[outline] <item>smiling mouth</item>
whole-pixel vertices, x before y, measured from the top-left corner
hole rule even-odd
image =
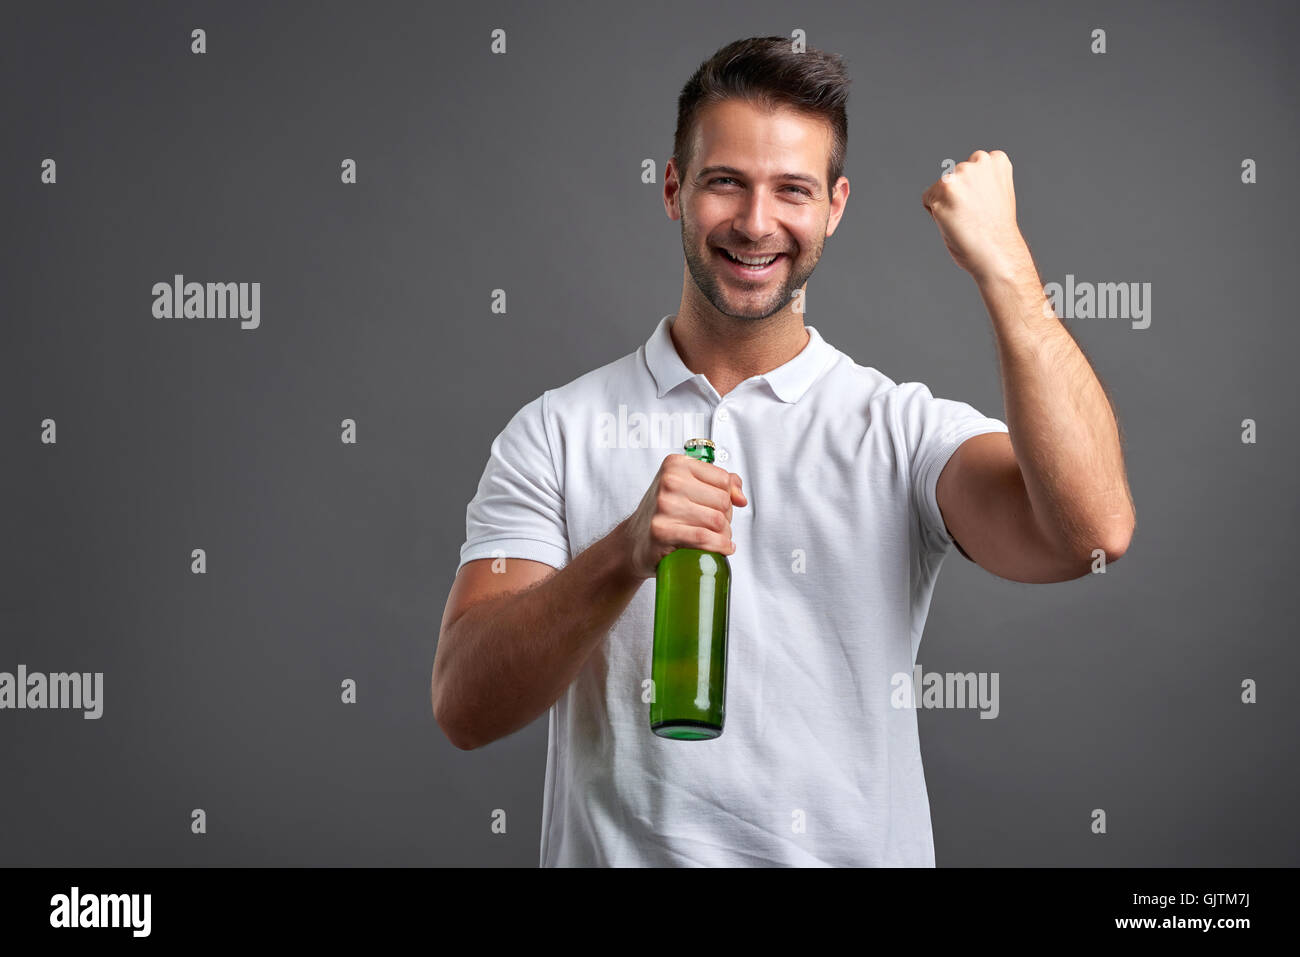
[[[749,274],[761,276],[769,271],[788,254],[782,252],[753,255],[745,254],[743,260],[724,248],[715,247],[720,256],[737,272],[742,275]]]

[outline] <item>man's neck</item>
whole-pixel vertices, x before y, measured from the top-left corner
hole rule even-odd
[[[794,359],[811,341],[801,315],[787,310],[760,320],[734,319],[727,317],[704,318],[682,309],[672,319],[669,330],[672,341],[682,361],[692,373],[703,373],[720,396],[724,396],[746,379],[771,371]]]

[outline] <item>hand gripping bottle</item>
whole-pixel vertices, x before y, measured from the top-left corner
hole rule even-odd
[[[658,736],[680,740],[712,739],[722,735],[725,713],[726,665],[731,569],[726,555],[692,548],[677,548],[659,560],[656,572],[655,615],[651,676],[653,697],[650,706],[650,728]],[[714,443],[707,439],[692,439],[685,445],[685,454],[712,464],[714,457]]]

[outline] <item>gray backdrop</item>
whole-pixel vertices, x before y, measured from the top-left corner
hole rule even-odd
[[[629,4],[615,17],[604,4],[7,4],[3,23],[5,249],[0,431],[4,443],[0,670],[104,672],[102,718],[71,711],[0,710],[0,863],[19,865],[537,865],[546,720],[477,752],[456,751],[431,719],[428,688],[439,622],[490,440],[525,401],[636,348],[680,299],[682,245],[640,163],[669,157],[677,93],[694,68],[720,45],[743,36],[807,32],[808,44],[845,55],[851,71],[848,211],[809,286],[808,322],[860,363],[1004,417],[991,330],[972,280],[953,265],[919,199],[946,159],[1001,147],[1014,160],[1020,221],[1047,281],[1151,282],[1151,326],[1084,318],[1068,323],[1119,406],[1139,524],[1129,553],[1105,574],[1049,587],[1005,582],[949,553],[919,655],[926,671],[1000,673],[1001,715],[924,710],[919,717],[939,865],[1296,865],[1296,490],[1295,217],[1296,17],[1293,4]],[[151,287],[179,272],[191,281],[261,282],[261,322],[153,318]],[[508,314],[489,311],[494,288],[508,290]],[[1107,810],[1107,834],[1090,832],[1092,808]],[[492,29],[506,30],[507,54],[489,52]],[[207,30],[207,53],[190,53],[193,28]],[[339,182],[346,158],[358,161],[358,184]],[[357,421],[357,444],[340,442],[341,421]],[[1243,680],[1258,681],[1258,704],[1241,702]],[[191,833],[192,809],[207,812],[207,834]],[[1241,183],[1243,159],[1257,161],[1258,183]],[[191,573],[193,548],[206,550],[207,574]],[[1106,29],[1107,53],[1090,52],[1093,29]],[[57,161],[57,184],[40,182],[44,159]],[[507,834],[489,828],[495,808],[508,811]],[[1257,420],[1257,442],[1242,443],[1242,419]],[[339,700],[345,678],[357,681],[357,703]],[[43,420],[56,421],[57,444],[41,442]]]

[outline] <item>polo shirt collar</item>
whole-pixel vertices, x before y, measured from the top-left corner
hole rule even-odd
[[[778,398],[788,403],[796,403],[802,397],[830,360],[836,350],[820,336],[815,327],[804,324],[810,338],[801,352],[783,365],[759,376],[766,381]],[[669,331],[673,315],[663,317],[645,345],[646,362],[657,386],[657,394],[660,398],[683,382],[695,376],[684,363],[677,352]]]

